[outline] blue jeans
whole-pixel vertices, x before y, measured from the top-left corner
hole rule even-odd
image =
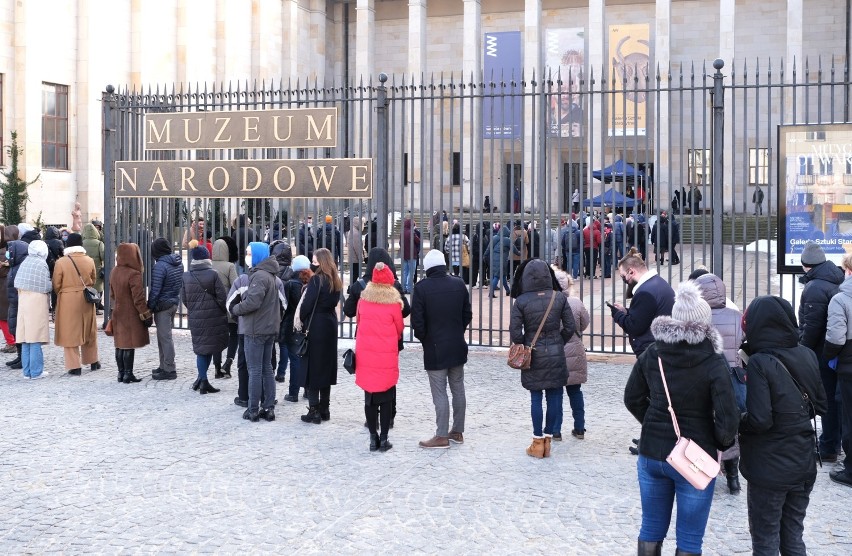
[[[639,537],[640,541],[659,542],[664,540],[669,528],[674,501],[677,500],[677,509],[676,536],[677,548],[684,552],[699,554],[702,552],[702,544],[714,493],[715,479],[703,491],[695,488],[667,462],[651,459],[640,454],[637,463],[638,476],[642,508],[642,521]]]
[[[491,294],[495,293],[497,287],[500,282],[501,276],[502,273],[502,284],[505,291],[508,296],[510,293],[510,288],[505,268],[501,268],[501,266],[491,267],[491,275],[490,292]]]
[[[575,385],[567,385],[565,388],[569,401],[574,422],[573,429],[581,433],[585,431],[584,408],[584,399],[580,384]],[[564,413],[560,412],[560,417],[554,428],[554,434],[561,434],[562,430],[563,414]]]
[[[530,390],[531,402],[531,415],[533,426],[533,435],[540,438],[543,434],[553,434],[556,424],[562,419],[562,387],[543,390]],[[546,417],[543,415],[542,406],[542,398],[545,397],[547,402]],[[543,432],[542,430],[542,420],[545,420]]]
[[[278,342],[279,348],[279,357],[276,372],[276,378],[282,378],[286,376],[286,371],[288,367],[289,359],[288,347],[286,342]]]
[[[579,278],[581,260],[582,258],[582,252],[576,251],[571,255],[572,263],[572,278]]]
[[[412,291],[413,285],[413,278],[416,271],[417,263],[417,259],[402,260],[402,287],[404,292],[409,293]]]
[[[42,347],[40,343],[23,343],[21,351],[21,359],[23,371],[23,376],[33,378],[40,376],[44,368],[44,363]]]
[[[303,370],[301,364],[301,359],[296,353],[296,346],[291,343],[287,343],[287,354],[289,359],[290,373],[289,389],[288,394],[292,396],[298,396],[300,388],[304,386],[305,379],[303,375]]]
[[[276,337],[275,333],[270,335],[244,335],[244,348],[248,374],[248,408],[251,413],[257,413],[261,407],[265,410],[274,410],[274,404],[276,387],[272,365],[272,352]]]
[[[198,376],[199,380],[207,380],[207,370],[208,370],[213,357],[212,353],[203,355],[197,354],[196,356],[196,360]]]

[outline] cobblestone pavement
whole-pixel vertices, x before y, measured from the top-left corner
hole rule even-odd
[[[102,370],[71,377],[63,374],[59,348],[46,347],[47,379],[29,382],[2,365],[0,373],[3,430],[0,460],[0,553],[274,553],[472,553],[633,554],[641,515],[634,459],[626,449],[640,429],[620,402],[631,359],[593,363],[585,387],[588,433],[582,442],[567,435],[548,460],[535,460],[523,453],[531,438],[527,393],[520,386],[517,372],[506,367],[503,353],[475,351],[466,369],[468,408],[464,445],[426,452],[416,442],[434,434],[434,414],[420,351],[410,346],[402,354],[396,425],[390,438],[395,447],[385,454],[368,452],[368,434],[363,427],[362,392],[341,367],[338,386],[332,389],[331,421],[318,426],[299,421],[305,405],[280,401],[275,422],[248,423],[233,404],[237,379],[213,381],[223,392],[201,396],[189,389],[196,372],[188,333],[177,332],[179,380],[159,382],[148,379],[156,362],[155,346],[137,350],[137,374],[146,380],[133,386],[116,383],[111,340],[101,336]],[[852,554],[852,530],[848,518],[849,489],[830,483],[827,466],[820,471],[806,522],[806,538],[811,554]],[[746,554],[750,552],[745,496],[729,496],[720,479],[705,539],[705,554]],[[664,553],[674,553],[674,523]]]

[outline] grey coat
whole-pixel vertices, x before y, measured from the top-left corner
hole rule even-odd
[[[832,297],[828,307],[828,318],[823,357],[827,360],[838,357],[837,374],[846,378],[852,377],[852,277],[846,277],[844,281],[840,284],[838,293]]]
[[[695,283],[701,292],[702,297],[711,308],[712,316],[712,323],[721,334],[725,358],[731,368],[742,366],[737,353],[743,340],[742,324],[742,313],[738,310],[726,306],[726,287],[722,279],[712,274],[706,274],[696,278]]]
[[[287,305],[282,282],[276,277],[280,266],[274,257],[268,257],[250,270],[248,282],[245,290],[240,292],[239,300],[228,307],[230,313],[238,318],[238,329],[240,334],[255,336],[273,335],[277,336],[280,328],[282,314]]]
[[[524,388],[530,390],[540,390],[552,388],[560,388],[566,384],[568,377],[568,371],[564,351],[564,344],[574,335],[575,325],[571,309],[564,295],[555,291],[556,296],[533,351],[530,369],[521,372],[521,383]],[[512,308],[510,322],[510,338],[513,343],[521,343],[530,346],[537,330],[545,315],[553,291],[553,280],[548,266],[541,260],[533,259],[526,266],[521,277],[522,292]]]

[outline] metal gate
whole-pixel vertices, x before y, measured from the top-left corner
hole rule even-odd
[[[423,255],[429,249],[447,247],[455,226],[470,241],[471,265],[458,270],[469,285],[475,317],[467,333],[470,345],[507,346],[511,301],[497,285],[496,298],[482,285],[483,257],[494,226],[528,229],[531,251],[549,262],[561,264],[560,235],[573,219],[589,221],[643,216],[648,224],[647,260],[658,272],[674,284],[685,279],[697,265],[704,265],[726,281],[729,297],[742,309],[758,294],[781,294],[796,303],[796,276],[777,275],[773,242],[777,216],[777,124],[849,122],[849,79],[846,68],[757,62],[727,67],[718,59],[710,69],[706,64],[680,65],[653,72],[591,72],[574,75],[482,76],[476,83],[451,75],[420,82],[381,75],[378,80],[325,87],[296,83],[247,83],[162,90],[119,90],[108,87],[103,99],[107,261],[111,261],[118,242],[138,242],[147,262],[153,238],[166,237],[183,254],[202,217],[210,239],[253,232],[261,240],[287,239],[295,253],[303,251],[306,233],[315,237],[328,218],[341,231],[343,262],[340,269],[345,285],[357,278],[349,238],[359,233],[369,245],[385,246],[395,259],[401,279],[402,228],[409,217],[420,233]],[[234,160],[371,157],[375,163],[375,193],[371,200],[177,198],[151,199],[114,198],[113,162],[123,160]],[[332,148],[145,151],[143,121],[146,113],[294,108],[338,107],[338,145]],[[621,252],[613,234],[600,251],[601,261],[588,277],[581,272],[574,286],[593,316],[584,338],[590,351],[630,352],[625,335],[613,325],[604,301],[622,301],[626,290],[613,266]],[[654,244],[661,240],[655,221],[663,210],[680,223],[679,265],[654,260]],[[341,314],[340,337],[351,337],[355,324]],[[753,200],[759,186],[765,197],[759,207]],[[234,229],[241,215],[251,224]],[[176,325],[186,325],[182,312]],[[408,327],[404,339],[414,340]],[[511,270],[499,269],[498,279]]]

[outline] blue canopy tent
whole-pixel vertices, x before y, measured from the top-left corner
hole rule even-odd
[[[599,195],[590,199],[586,199],[581,203],[585,207],[602,207],[606,206],[613,207],[625,207],[633,208],[636,202],[633,198],[627,197],[616,191],[612,188]]]
[[[625,181],[644,180],[646,177],[644,173],[623,160],[619,160],[602,170],[597,170],[592,172],[593,178],[608,183],[615,181]]]

